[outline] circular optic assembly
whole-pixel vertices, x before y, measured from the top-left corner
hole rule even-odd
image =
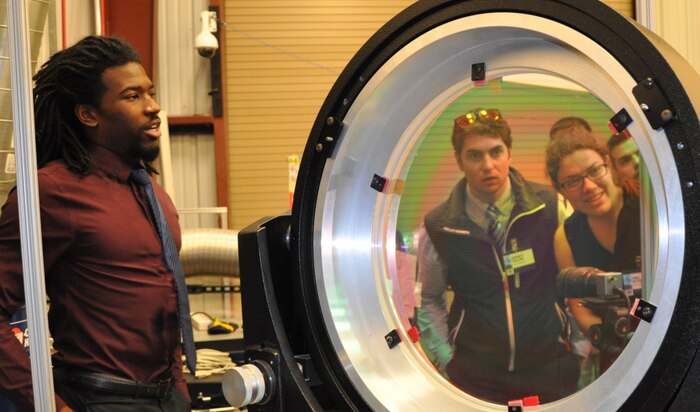
[[[697,349],[700,330],[691,317],[698,309],[697,240],[686,235],[698,231],[698,215],[691,210],[698,200],[694,184],[699,174],[693,156],[698,154],[698,106],[700,99],[697,74],[665,43],[597,1],[472,1],[421,1],[397,16],[368,41],[346,68],[327,98],[315,123],[301,163],[292,216],[292,252],[303,305],[304,332],[318,373],[336,403],[375,410],[502,410],[504,406],[491,404],[456,389],[428,363],[412,337],[409,323],[396,308],[396,260],[394,236],[409,172],[428,131],[457,99],[496,81],[523,75],[543,76],[582,88],[611,109],[613,126],[624,128],[634,137],[645,166],[648,187],[643,192],[643,269],[649,280],[644,298],[657,306],[652,322],[642,322],[625,349],[609,370],[588,386],[570,396],[541,406],[539,410],[604,410],[652,408],[665,409],[674,402]]]

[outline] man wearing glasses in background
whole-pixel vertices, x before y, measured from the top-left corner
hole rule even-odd
[[[437,367],[457,387],[478,398],[502,404],[529,396],[538,396],[541,402],[555,401],[575,391],[579,373],[578,363],[567,347],[567,325],[556,288],[557,267],[553,252],[553,235],[559,223],[556,192],[550,188],[527,180],[511,166],[512,141],[510,128],[497,109],[476,109],[454,119],[452,143],[457,164],[465,176],[456,185],[447,200],[426,215],[419,242],[419,274],[422,284],[422,305],[418,310],[418,323],[424,348]],[[449,286],[454,292],[454,300],[448,312],[445,296]]]

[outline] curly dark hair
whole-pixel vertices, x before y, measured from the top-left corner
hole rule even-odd
[[[590,149],[598,153],[604,160],[608,154],[607,148],[596,135],[583,129],[577,130],[572,129],[567,132],[562,134],[548,144],[546,151],[546,167],[548,175],[554,187],[559,190],[558,174],[560,169],[562,159],[578,150]]]
[[[81,124],[74,111],[76,104],[86,104],[98,107],[106,90],[102,77],[103,72],[107,69],[133,62],[141,63],[139,53],[129,44],[120,38],[104,36],[87,36],[72,46],[56,53],[44,64],[34,77],[35,85],[33,91],[35,117],[38,167],[56,159],[61,159],[72,169],[81,174],[87,173],[90,160],[86,149],[87,140]]]

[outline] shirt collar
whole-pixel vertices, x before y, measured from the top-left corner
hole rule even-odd
[[[134,166],[125,162],[121,158],[111,151],[103,147],[95,145],[92,145],[89,149],[90,163],[93,170],[104,174],[126,183]]]
[[[490,203],[484,202],[472,195],[471,195],[467,184],[465,189],[466,193],[466,198],[465,207],[467,215],[478,225],[482,225],[485,221],[485,212]],[[514,206],[514,200],[512,194],[512,187],[509,177],[506,181],[506,188],[502,194],[494,203],[499,210],[503,220],[507,221]]]

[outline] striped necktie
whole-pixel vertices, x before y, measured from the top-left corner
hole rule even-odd
[[[132,170],[131,175],[131,180],[144,187],[156,222],[163,249],[164,259],[168,267],[173,273],[177,298],[178,316],[182,337],[183,345],[183,349],[186,359],[186,365],[194,377],[196,369],[196,352],[190,315],[190,312],[184,273],[172,233],[166,221],[160,205],[154,193],[151,181],[145,169],[140,168]]]
[[[499,219],[500,210],[493,204],[490,204],[487,208],[485,213],[488,224],[487,231],[488,235],[492,238],[498,247],[499,250],[503,250],[504,242],[505,228]]]

